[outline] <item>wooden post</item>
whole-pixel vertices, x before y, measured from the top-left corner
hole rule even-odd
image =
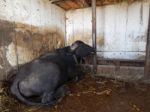
[[[96,40],[96,0],[92,0],[92,43],[95,50],[95,54],[93,58],[93,72],[96,73],[97,71],[97,53]]]
[[[146,53],[145,66],[145,77],[150,77],[150,8],[149,10],[149,17],[148,26],[147,39],[146,49]]]

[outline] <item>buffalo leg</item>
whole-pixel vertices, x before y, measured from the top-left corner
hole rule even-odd
[[[68,86],[64,85],[62,86],[61,86],[55,91],[54,98],[55,101],[60,102],[63,98],[65,95],[69,94],[69,90]]]
[[[46,91],[42,96],[42,101],[40,101],[44,104],[49,103],[52,101],[53,97],[53,92],[47,93]]]

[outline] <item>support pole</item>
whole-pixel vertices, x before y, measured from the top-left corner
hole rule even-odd
[[[95,50],[95,54],[93,58],[93,72],[96,73],[97,71],[97,54],[96,41],[96,0],[92,0],[92,41],[93,47]]]
[[[149,10],[149,17],[148,26],[147,39],[146,49],[146,53],[145,66],[145,77],[150,77],[150,8]]]

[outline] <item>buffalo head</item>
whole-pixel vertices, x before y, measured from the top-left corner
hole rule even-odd
[[[78,57],[81,57],[82,58],[87,56],[91,54],[94,54],[95,52],[94,48],[88,45],[81,41],[78,40],[74,42],[70,47],[71,51]]]

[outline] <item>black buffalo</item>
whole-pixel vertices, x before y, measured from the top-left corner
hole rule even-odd
[[[68,81],[75,79],[80,79],[83,75],[81,71],[79,71],[79,69],[78,64],[80,60],[83,60],[83,58],[95,52],[93,48],[86,44],[81,41],[76,41],[70,46],[65,47],[63,48],[57,49],[52,53],[48,53],[44,55],[43,55],[36,59],[22,66],[18,72],[11,86],[11,93],[17,97],[17,99],[18,99],[26,104],[33,105],[53,105],[57,103],[66,93],[66,85]]]

